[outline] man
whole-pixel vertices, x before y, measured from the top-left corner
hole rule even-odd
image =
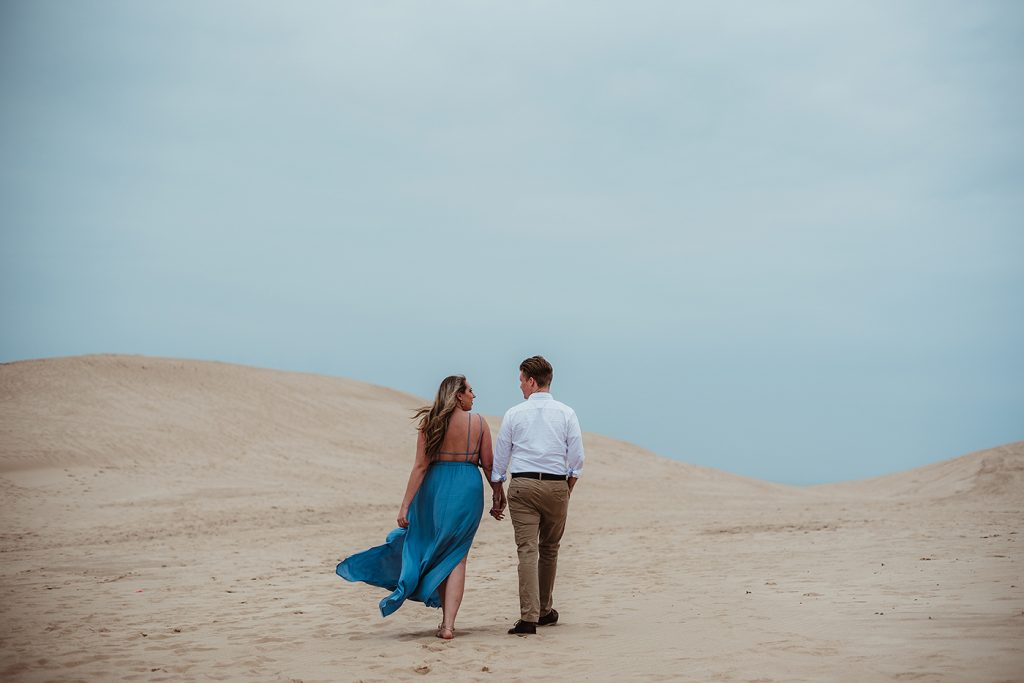
[[[499,507],[504,503],[502,485],[508,472],[511,476],[507,499],[518,550],[518,570],[521,617],[507,633],[520,635],[535,634],[537,625],[549,625],[558,622],[558,612],[551,606],[559,546],[565,525],[570,495],[583,466],[584,456],[580,426],[575,412],[568,406],[554,399],[549,391],[554,369],[542,356],[532,356],[520,364],[520,385],[525,401],[506,411],[494,448],[492,481]]]

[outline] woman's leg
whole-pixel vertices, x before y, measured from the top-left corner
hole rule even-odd
[[[438,591],[441,602],[442,616],[442,620],[441,625],[449,624],[450,623],[447,618],[446,607],[446,588],[448,580],[447,578],[441,582],[438,588]]]
[[[442,600],[444,624],[449,627],[453,627],[464,594],[466,567],[468,557],[465,557],[453,570],[445,581],[446,586]]]

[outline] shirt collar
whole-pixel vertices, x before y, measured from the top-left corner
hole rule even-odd
[[[551,392],[535,392],[529,396],[528,400],[535,400],[533,399],[542,400],[547,400],[552,398]]]

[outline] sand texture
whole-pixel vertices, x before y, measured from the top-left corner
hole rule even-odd
[[[380,543],[393,525],[413,456],[412,410],[422,399],[350,380],[213,363],[128,356],[90,356],[0,364],[0,476],[2,576],[0,678],[5,681],[388,681],[392,680],[907,681],[1024,681],[1024,581],[1020,532],[1024,514],[1024,441],[875,480],[802,488],[760,482],[655,456],[631,444],[587,433],[585,475],[573,497],[561,554],[555,603],[562,622],[525,639],[504,634],[519,612],[511,523],[484,519],[471,556],[457,639],[446,643],[431,637],[441,613],[411,602],[385,620],[376,609],[384,590],[339,580],[333,568],[346,555]]]

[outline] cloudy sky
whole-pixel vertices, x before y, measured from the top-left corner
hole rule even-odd
[[[801,484],[875,476],[1024,438],[1024,24],[1024,6],[1016,2],[288,2],[9,2],[0,3],[0,361],[92,353],[131,353],[216,360],[353,377],[429,397],[445,374],[464,371],[475,385],[483,413],[500,414],[518,399],[517,362],[539,352],[556,365],[555,394],[576,408],[585,429],[638,443],[663,455],[764,479]]]

